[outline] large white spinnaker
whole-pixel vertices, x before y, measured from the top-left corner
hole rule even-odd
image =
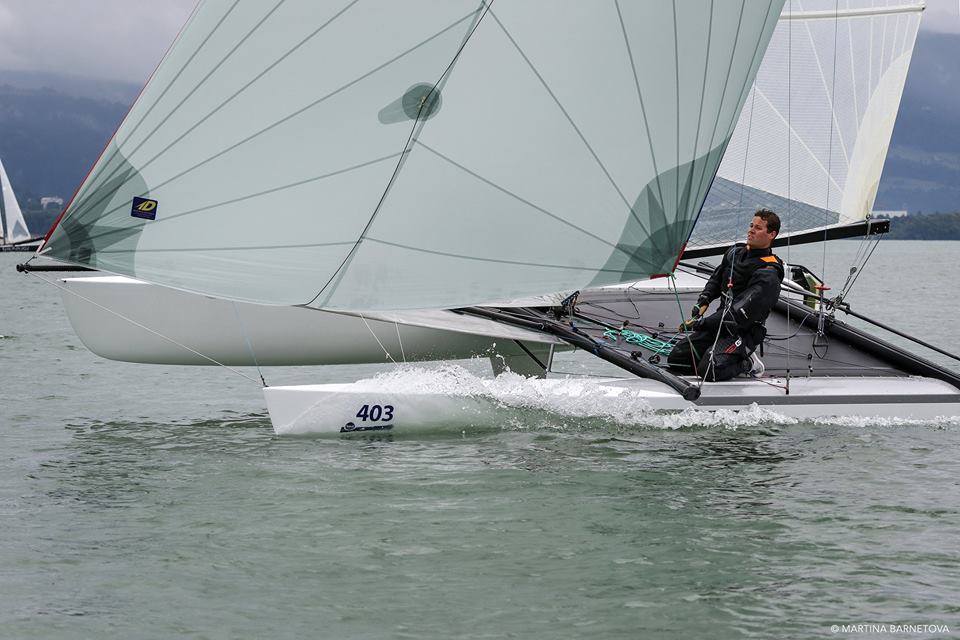
[[[784,235],[848,224],[865,219],[872,210],[903,90],[924,5],[920,0],[790,0],[785,6],[688,247],[724,245],[740,238],[757,207],[768,207],[782,214]]]
[[[560,2],[543,0],[271,1],[204,0],[198,8],[41,250],[43,255],[208,295],[272,304],[306,304],[334,310],[446,308],[632,280],[671,270],[709,187],[782,7],[782,0],[731,3],[702,0],[667,2]]]
[[[0,242],[12,244],[26,240],[31,238],[27,225],[2,162],[0,160],[0,223]]]

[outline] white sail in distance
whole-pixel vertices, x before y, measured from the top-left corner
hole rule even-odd
[[[783,219],[782,235],[862,221],[872,210],[905,83],[924,6],[919,0],[792,0],[786,4],[690,242],[690,247],[726,244],[742,237],[754,211],[761,206],[777,211]]]
[[[722,156],[782,7],[782,0],[730,3],[707,0],[636,2],[411,0],[407,2],[282,0],[265,3],[204,0],[193,15],[41,250],[43,255],[194,292],[267,304],[308,305],[334,310],[447,308],[633,280],[672,270]]]
[[[30,239],[31,236],[3,164],[0,159],[0,219],[2,219],[2,226],[0,226],[0,242],[9,243],[14,243]]]

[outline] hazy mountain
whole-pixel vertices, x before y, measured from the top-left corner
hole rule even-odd
[[[0,156],[24,205],[35,205],[36,197],[52,195],[69,198],[89,169],[141,88],[130,84],[41,73],[0,71]],[[876,205],[877,209],[902,209],[927,212],[960,210],[960,119],[955,118],[960,109],[960,35],[920,32]]]
[[[30,206],[29,200],[42,196],[69,197],[82,180],[126,112],[130,101],[129,87],[121,91],[117,83],[104,83],[104,98],[97,96],[92,84],[78,89],[75,78],[64,78],[61,84],[51,74],[39,74],[31,80],[27,73],[18,78],[3,72],[0,76],[0,154],[22,206]],[[14,80],[22,81],[25,86],[15,86],[7,82]],[[120,94],[127,97],[121,101],[115,100]]]

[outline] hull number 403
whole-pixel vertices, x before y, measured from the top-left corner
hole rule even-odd
[[[341,433],[357,432],[364,431],[386,431],[392,429],[393,425],[389,422],[394,418],[394,407],[391,405],[371,405],[365,404],[360,409],[355,416],[362,423],[358,424],[352,421],[347,423],[340,430]],[[377,424],[363,424],[368,422]]]
[[[356,417],[364,421],[378,422],[382,420],[389,421],[393,420],[394,408],[392,405],[370,405],[364,404],[357,413]]]

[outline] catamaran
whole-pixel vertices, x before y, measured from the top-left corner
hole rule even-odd
[[[543,2],[279,3],[268,6],[209,0],[200,4],[37,255],[116,274],[59,283],[73,327],[91,350],[106,357],[137,362],[255,366],[434,360],[490,355],[494,367],[546,378],[557,351],[577,349],[613,364],[631,376],[585,380],[613,403],[630,396],[654,411],[743,409],[757,404],[788,416],[875,415],[928,418],[959,413],[960,375],[839,320],[840,312],[855,315],[846,298],[889,222],[869,219],[924,5],[863,3],[743,3],[738,12],[705,1],[558,5]],[[834,294],[814,271],[792,263],[762,351],[765,373],[718,383],[674,375],[661,365],[682,334],[676,328],[713,267],[702,259],[722,254],[741,234],[758,205],[778,209],[785,222],[781,246],[807,242],[859,236],[862,247],[846,281]],[[476,422],[477,404],[453,392],[412,387],[396,376],[357,383],[263,387],[276,431],[374,431]],[[544,396],[570,399],[580,387],[549,378],[533,382]]]

